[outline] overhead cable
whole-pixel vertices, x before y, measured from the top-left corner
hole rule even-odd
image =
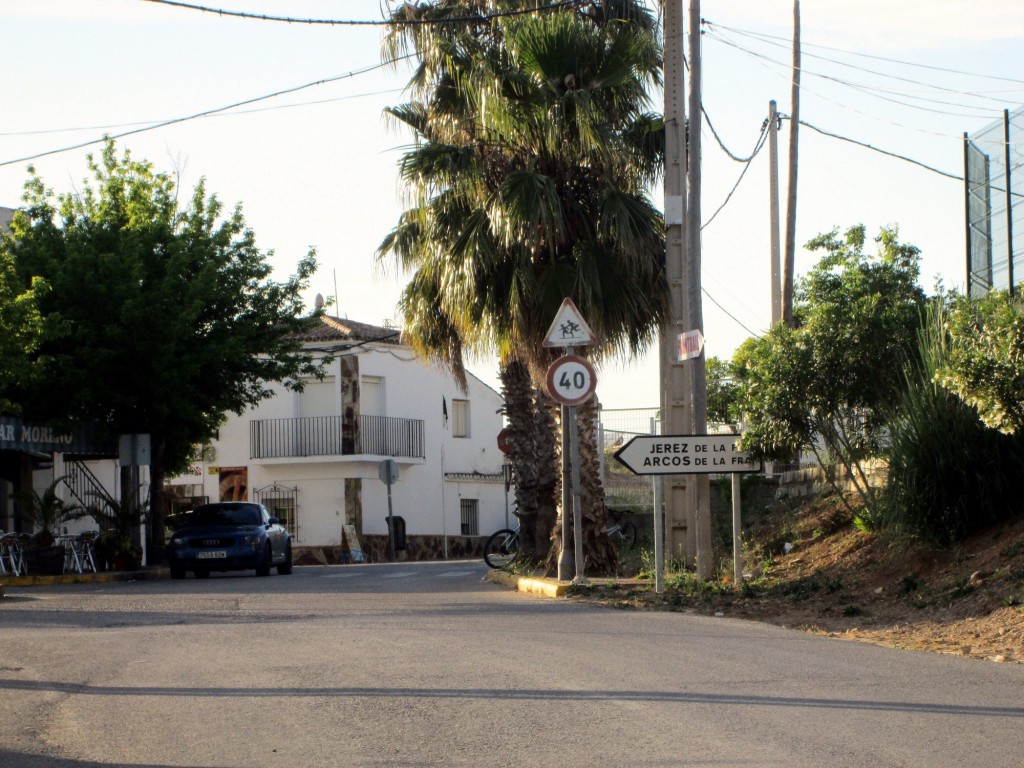
[[[875,97],[907,108],[920,110],[943,115],[976,119],[983,118],[990,118],[996,113],[990,108],[980,107],[901,93],[896,94],[907,98],[970,110],[976,110],[973,114],[933,108],[882,95],[895,92],[873,86],[857,83],[833,76],[823,74],[802,68],[802,72],[808,75],[843,85],[852,89],[867,92]],[[727,46],[732,47],[754,57],[787,70],[791,69],[790,65],[740,45],[719,34],[711,33],[709,38]]]
[[[726,147],[715,129],[709,116],[702,104],[701,111],[710,130],[716,141],[725,154],[733,160],[742,163],[748,163],[756,154],[759,148],[756,144],[755,149],[750,156],[743,158],[737,156]],[[763,134],[764,128],[761,129]]]
[[[353,94],[335,97],[237,111],[229,115],[207,115],[211,117],[220,117],[241,115],[324,104],[367,97],[402,92],[401,87],[383,90]],[[156,124],[165,122],[167,118],[157,120],[143,120],[112,124],[58,128],[36,130],[0,132],[0,136],[26,136],[85,131],[105,130],[137,126],[152,126]]]
[[[86,141],[73,145],[46,151],[15,159],[0,162],[0,167],[34,160],[43,157],[79,149],[111,139],[117,139],[220,113],[253,103],[352,77],[389,66],[399,60],[411,58],[412,53],[392,60],[289,88],[187,116],[166,120],[162,122]]]
[[[753,160],[765,144],[768,134],[768,120],[763,125],[756,145],[752,153],[746,161],[743,169],[734,185],[720,206],[705,223],[700,226],[701,232],[713,221],[729,202],[750,167]]]
[[[567,0],[533,8],[498,12],[473,16],[430,19],[399,19],[375,20],[295,18],[215,8],[173,0],[142,0],[142,1],[184,9],[243,19],[293,24],[339,26],[423,26],[462,23],[477,23],[498,18],[518,16],[581,5],[584,0]]]
[[[1024,85],[1024,80],[1020,79],[983,73],[971,72],[932,65],[923,64],[902,60],[817,44],[802,42],[801,45],[839,52],[849,55],[926,69],[961,75],[1009,82]],[[776,36],[717,24],[703,18],[701,22],[743,35],[786,41],[790,38]]]

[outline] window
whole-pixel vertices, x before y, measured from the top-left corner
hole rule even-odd
[[[282,526],[286,528],[293,537],[297,537],[297,524],[294,498],[275,498],[265,500],[271,515],[279,519]]]
[[[466,438],[470,437],[469,401],[465,400],[453,399],[452,403],[453,407],[453,418],[452,433],[453,437],[461,437]]]
[[[468,536],[475,536],[479,535],[478,511],[478,499],[463,499],[460,501],[461,519],[461,535]]]
[[[384,381],[382,377],[362,376],[360,384],[360,402],[359,406],[360,414],[364,416],[385,416],[384,397]]]
[[[289,488],[275,483],[274,485],[254,490],[254,498],[256,502],[261,504],[267,508],[271,516],[277,517],[297,542],[298,540],[297,501],[298,487]]]

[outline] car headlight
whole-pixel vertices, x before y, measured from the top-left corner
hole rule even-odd
[[[185,536],[177,535],[172,537],[171,542],[172,546],[183,546],[187,540]]]
[[[260,542],[260,538],[258,534],[246,534],[241,537],[241,543],[246,544],[252,546],[255,550]]]

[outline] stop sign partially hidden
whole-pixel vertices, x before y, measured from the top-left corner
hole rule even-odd
[[[565,355],[554,361],[547,371],[546,381],[548,394],[557,401],[565,405],[572,406],[579,405],[592,397],[596,388],[596,371],[586,359],[576,355]]]
[[[502,428],[497,435],[497,446],[502,453],[507,454],[509,453],[510,447],[509,443],[510,431],[506,428]]]

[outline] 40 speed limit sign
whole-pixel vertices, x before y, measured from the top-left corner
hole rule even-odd
[[[570,406],[575,406],[587,401],[594,393],[597,383],[595,369],[586,359],[576,355],[565,355],[554,361],[547,371],[546,381],[548,394],[559,403]]]

